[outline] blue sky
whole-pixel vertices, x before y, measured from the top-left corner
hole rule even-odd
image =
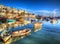
[[[0,0],[0,4],[2,4],[8,6],[19,8],[19,9],[22,8],[34,10],[40,10],[38,9],[43,10],[41,9],[46,10],[52,10],[57,8],[60,9],[60,1],[58,0]]]
[[[40,10],[47,12],[56,10],[60,10],[60,0],[0,0],[0,4],[4,4],[2,5],[13,7],[19,9],[24,9],[31,12],[32,11],[36,11],[34,12],[38,11],[42,11]]]

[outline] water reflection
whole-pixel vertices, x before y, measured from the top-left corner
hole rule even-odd
[[[13,42],[8,44],[59,44],[60,44],[60,21],[59,19],[57,24],[52,24],[49,22],[43,21],[43,25],[42,30],[41,30],[37,32],[35,32],[28,36],[23,38],[24,39],[21,39],[15,42],[11,41]],[[5,43],[7,44],[9,43]],[[9,40],[9,42],[10,42],[10,41]]]
[[[35,33],[33,33],[29,36],[16,42],[15,44],[19,43],[22,44],[60,44],[60,38],[59,40],[60,34],[60,33],[57,32],[60,32],[59,28],[60,30],[59,26],[60,28],[60,22],[59,20],[57,24],[52,24],[49,22],[44,21],[43,23],[43,27],[42,30],[39,31]],[[14,44],[13,42],[12,44]],[[47,32],[47,30],[48,30],[48,31]],[[52,30],[54,31],[51,31]]]

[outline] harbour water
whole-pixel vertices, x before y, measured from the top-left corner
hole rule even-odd
[[[43,21],[43,25],[41,30],[37,32],[33,32],[32,34],[28,36],[23,38],[24,39],[20,39],[14,42],[13,41],[9,44],[60,44],[60,20],[58,20],[58,23],[54,24],[53,24],[48,21],[49,22]],[[1,42],[0,44],[2,44]]]

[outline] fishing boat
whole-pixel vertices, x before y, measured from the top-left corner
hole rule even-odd
[[[42,22],[36,22],[34,25],[34,32],[38,32],[37,31],[41,30],[42,26]]]
[[[55,24],[58,22],[57,19],[51,19],[50,23]]]
[[[31,31],[30,29],[23,29],[25,30],[21,30],[13,32],[12,33],[12,37],[22,36],[29,35]]]
[[[7,36],[6,36],[2,38],[3,42],[7,42],[11,37],[11,35]]]

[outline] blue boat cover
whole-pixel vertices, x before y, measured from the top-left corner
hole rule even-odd
[[[21,30],[28,28],[32,30],[34,29],[34,24],[30,23],[32,24],[28,24],[20,27],[20,26],[17,27],[11,30],[10,30],[9,34],[10,33]]]
[[[8,19],[7,22],[16,22],[16,20],[14,20]]]

